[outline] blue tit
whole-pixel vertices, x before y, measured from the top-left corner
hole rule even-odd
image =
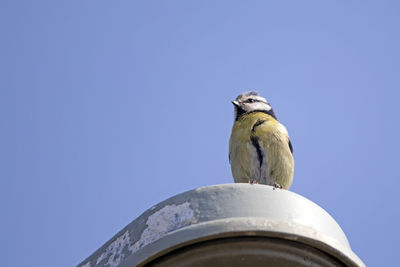
[[[229,147],[229,157],[233,178],[236,183],[256,183],[270,185],[281,188],[288,189],[292,183],[294,171],[294,166],[293,149],[286,129],[277,119],[272,108],[265,98],[261,97],[255,92],[247,92],[241,94],[232,102],[234,106],[235,120],[232,130]]]

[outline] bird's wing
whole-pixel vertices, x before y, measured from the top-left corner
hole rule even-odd
[[[289,151],[293,154],[293,148],[289,138],[288,133],[285,127],[276,120],[271,118],[272,119],[265,119],[259,120],[253,125],[252,130],[252,137],[256,139],[260,142],[262,142],[263,146],[266,146],[272,149],[278,145],[282,146],[286,146]]]

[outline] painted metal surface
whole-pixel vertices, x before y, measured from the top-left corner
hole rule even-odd
[[[219,242],[223,239],[231,238],[256,237],[264,238],[266,243],[271,238],[286,242],[292,242],[318,250],[346,266],[365,266],[362,262],[352,251],[345,235],[340,227],[332,217],[323,209],[309,200],[295,193],[265,185],[249,184],[224,184],[199,188],[174,196],[150,208],[121,231],[92,255],[79,265],[83,267],[103,266],[112,267],[122,267],[143,266],[149,263],[153,264],[161,258],[174,253],[185,247],[212,241]]]

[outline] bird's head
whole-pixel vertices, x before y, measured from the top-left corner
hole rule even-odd
[[[265,98],[259,96],[257,92],[252,91],[250,92],[246,92],[239,95],[232,103],[234,105],[235,119],[236,120],[241,116],[247,113],[253,112],[257,111],[266,113],[270,115],[274,118],[276,119],[276,117],[272,108]]]

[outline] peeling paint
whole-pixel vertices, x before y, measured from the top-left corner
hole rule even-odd
[[[185,202],[176,206],[175,204],[165,206],[161,209],[153,214],[149,216],[146,223],[147,227],[142,233],[140,239],[128,249],[133,253],[137,251],[137,250],[161,238],[170,232],[181,228],[190,225],[195,222],[195,216],[194,212],[190,207],[190,202]]]
[[[128,245],[128,249],[131,243],[130,238],[129,231],[127,230],[124,234],[119,237],[110,244],[108,246],[104,252],[99,257],[96,262],[96,267],[102,261],[108,259],[104,266],[116,267],[117,266],[121,263],[125,256],[123,252],[123,251]]]

